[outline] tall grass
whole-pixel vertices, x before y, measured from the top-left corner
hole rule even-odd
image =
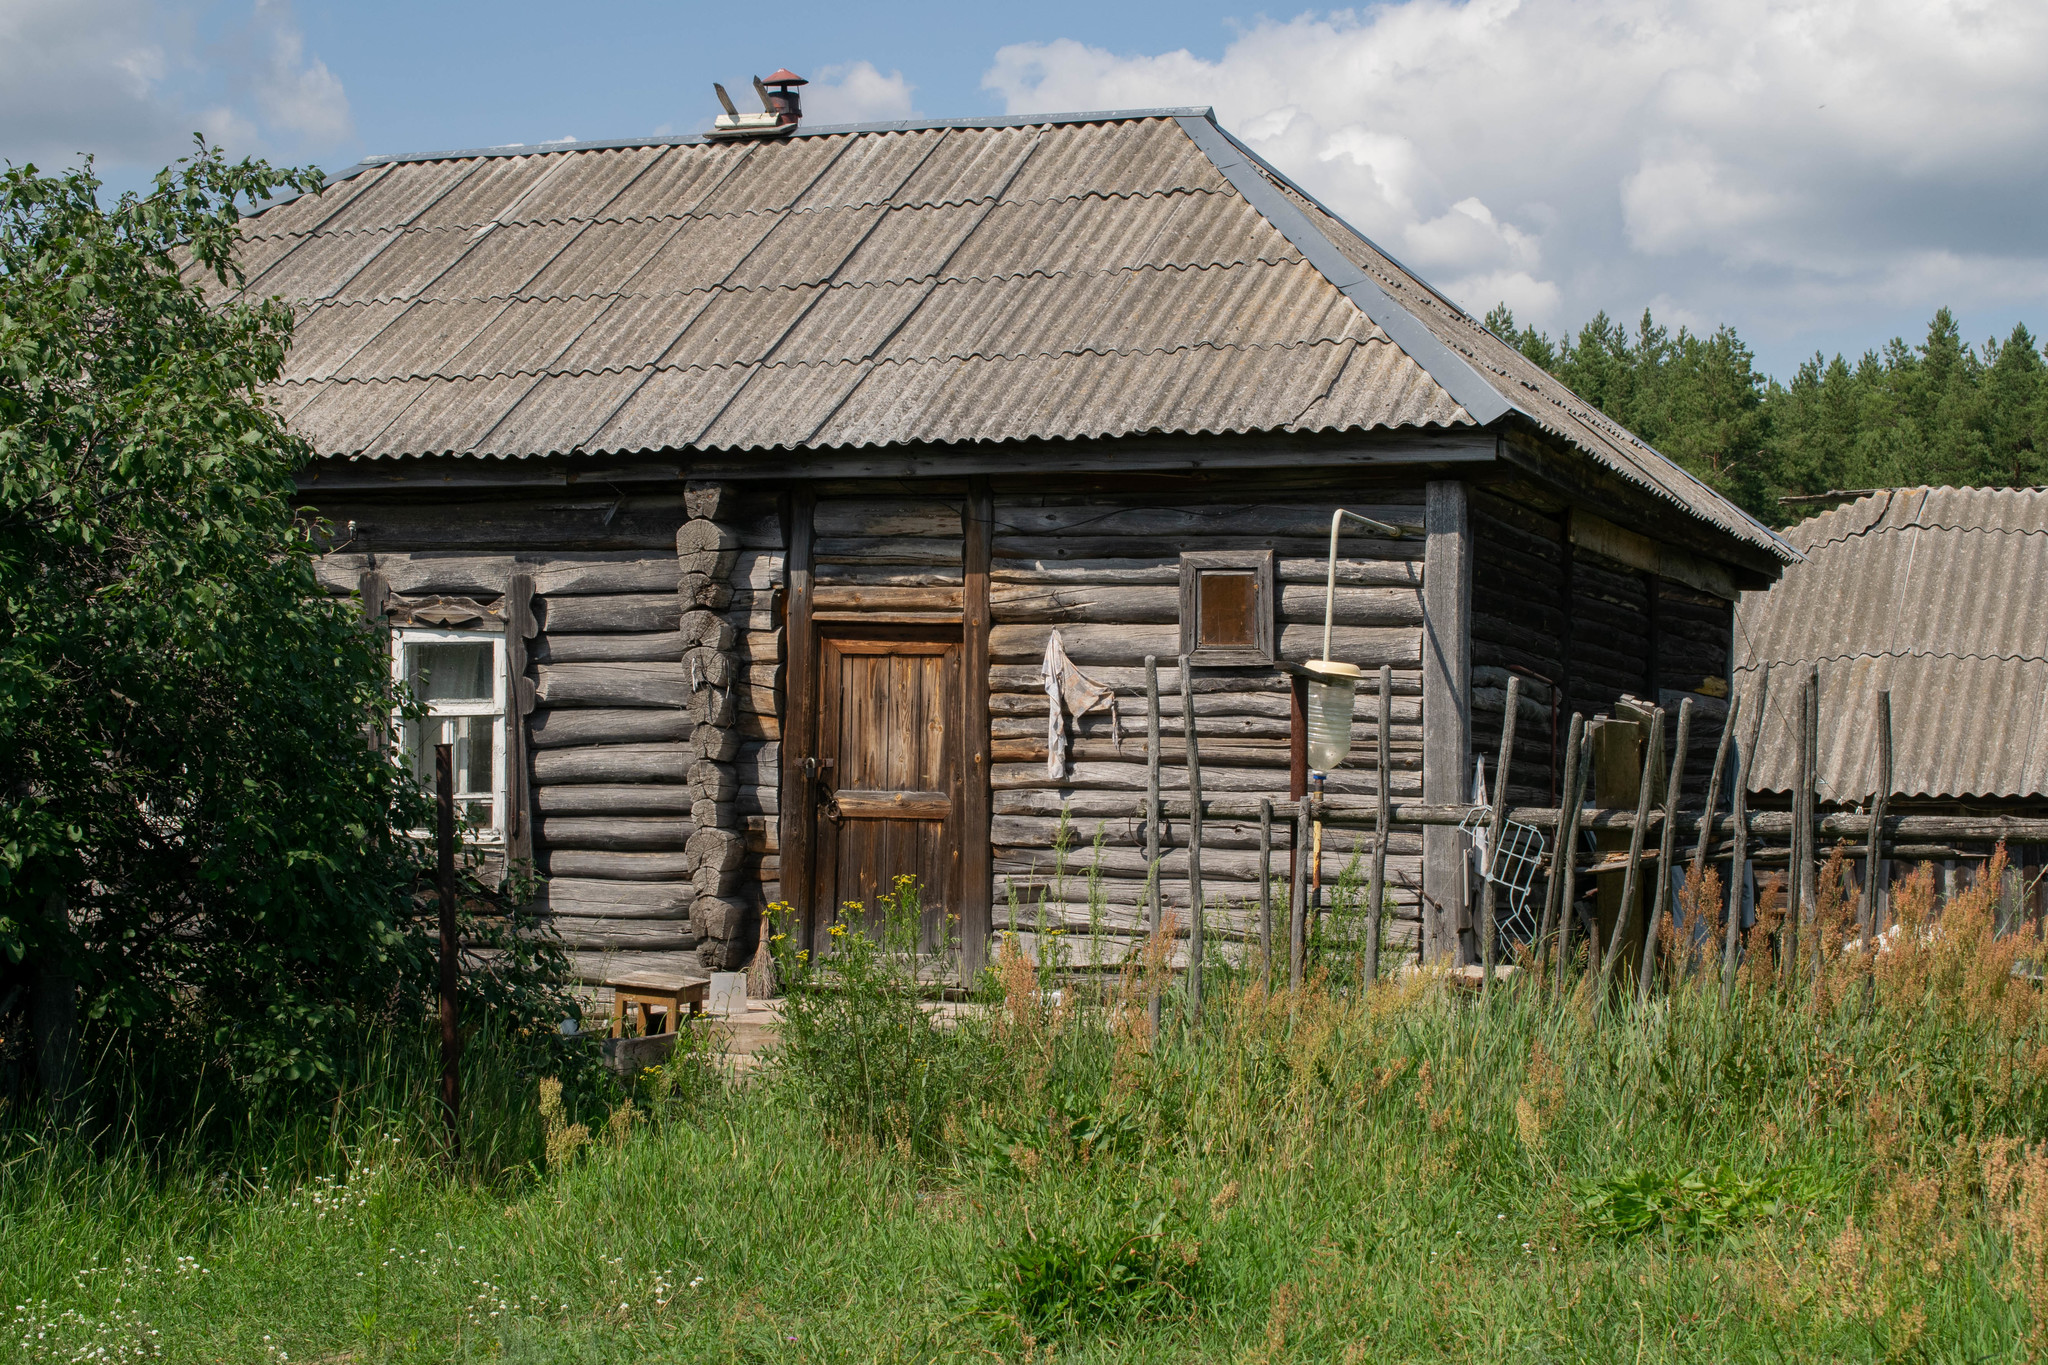
[[[1901,884],[1885,952],[1861,951],[1838,875],[1824,878],[1818,949],[1777,961],[1769,900],[1729,1007],[1721,1007],[1717,966],[1668,941],[1650,1002],[1598,997],[1579,970],[1561,995],[1528,973],[1483,1001],[1428,973],[1407,973],[1362,991],[1319,970],[1299,992],[1273,988],[1262,973],[1217,972],[1199,1020],[1169,1008],[1155,1034],[1145,1004],[1166,980],[1170,927],[1096,990],[1002,942],[974,1006],[942,1020],[920,988],[917,945],[845,922],[833,973],[793,972],[785,1053],[750,1083],[720,1082],[695,1051],[591,1113],[544,1116],[531,1078],[505,1078],[526,1104],[520,1161],[451,1171],[419,1104],[346,1109],[320,1159],[299,1155],[294,1175],[220,1178],[228,1166],[16,1145],[0,1178],[0,1290],[27,1322],[26,1358],[73,1359],[112,1343],[183,1359],[835,1360],[1992,1359],[2048,1356],[2048,1019],[2030,969],[2038,940],[1998,929],[1998,866],[1944,905],[1925,870]],[[899,886],[896,918],[916,919]]]

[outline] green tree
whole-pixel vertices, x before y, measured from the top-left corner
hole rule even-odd
[[[0,1017],[32,1000],[49,1065],[75,1000],[94,1027],[124,1030],[129,1043],[178,1049],[249,1080],[312,1078],[333,1069],[335,1038],[380,1011],[416,1009],[431,988],[429,942],[412,901],[424,855],[401,831],[422,824],[419,793],[380,752],[369,718],[390,715],[395,702],[386,658],[353,604],[327,597],[313,578],[309,529],[294,521],[294,472],[311,454],[264,395],[281,370],[293,319],[284,303],[235,296],[238,206],[282,189],[318,191],[318,173],[228,161],[201,141],[196,153],[158,176],[152,193],[103,207],[90,165],[55,178],[21,166],[0,175]]]

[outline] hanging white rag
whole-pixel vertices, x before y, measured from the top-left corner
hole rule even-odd
[[[1047,775],[1056,779],[1067,776],[1068,722],[1091,712],[1107,708],[1112,722],[1112,733],[1117,749],[1121,752],[1121,735],[1114,690],[1083,675],[1066,654],[1059,631],[1055,629],[1050,635],[1041,666],[1041,679],[1050,702],[1047,738],[1048,750]]]

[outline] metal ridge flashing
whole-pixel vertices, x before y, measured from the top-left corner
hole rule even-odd
[[[1213,110],[1205,106],[1176,107],[936,119],[913,119],[884,122],[797,126],[789,138],[935,130],[1025,127],[1059,124],[1111,122],[1153,118],[1213,117]],[[600,140],[504,145],[402,154],[368,156],[332,178],[342,179],[377,166],[459,159],[537,155],[559,152],[708,144],[715,141],[702,132]]]
[[[1296,248],[1308,262],[1383,331],[1482,426],[1513,412],[1528,415],[1332,244],[1296,205],[1279,192],[1255,163],[1256,157],[1220,128],[1209,111],[1174,114],[1181,127],[1238,192]]]
[[[799,126],[789,137],[800,137],[958,129],[1005,128],[1063,124],[1112,122],[1154,118],[1200,118],[1214,121],[1212,106],[1178,106],[1172,107],[890,121],[886,122]],[[368,156],[324,178],[323,189],[377,168],[391,165],[465,159],[539,155],[570,151],[616,150],[663,146],[705,145],[714,141],[702,132],[600,140],[500,145],[411,153]],[[297,199],[298,194],[267,200],[242,212],[246,218]]]

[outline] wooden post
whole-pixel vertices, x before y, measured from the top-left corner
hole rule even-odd
[[[1887,689],[1880,691],[1877,700],[1877,731],[1878,761],[1865,861],[1865,889],[1859,919],[1859,936],[1866,952],[1875,951],[1873,937],[1877,928],[1877,908],[1882,878],[1880,867],[1881,833],[1893,780],[1893,756],[1890,693]]]
[[[1301,988],[1304,969],[1305,941],[1308,887],[1307,851],[1312,841],[1312,801],[1305,796],[1297,804],[1297,818],[1294,838],[1296,853],[1292,892],[1290,899],[1290,943],[1289,976],[1290,989]]]
[[[1551,865],[1547,876],[1543,911],[1540,919],[1534,957],[1539,976],[1550,952],[1553,932],[1559,929],[1559,912],[1569,866],[1575,858],[1575,831],[1580,803],[1578,781],[1579,757],[1583,740],[1584,722],[1582,714],[1574,712],[1570,720],[1562,771],[1562,786],[1559,823],[1553,833]],[[1565,926],[1568,930],[1569,905],[1565,909]]]
[[[1390,739],[1391,717],[1391,666],[1383,664],[1380,669],[1376,764],[1377,813],[1368,897],[1370,918],[1368,922],[1364,984],[1376,983],[1380,974],[1381,928],[1385,890],[1385,866],[1391,831],[1391,791]]]
[[[1664,717],[1663,708],[1652,709],[1644,749],[1636,815],[1629,846],[1622,893],[1613,928],[1599,967],[1599,986],[1603,1000],[1610,985],[1614,969],[1620,957],[1626,930],[1632,918],[1634,901],[1639,882],[1642,850],[1649,814],[1654,766],[1661,758]]]
[[[441,1046],[441,1098],[452,1151],[459,1151],[460,1064],[461,1046],[458,1005],[459,961],[456,882],[453,744],[443,743],[435,746],[437,812],[436,830],[439,907],[439,1015]]]
[[[1190,664],[1187,656],[1180,656],[1179,665],[1190,811],[1188,826],[1188,858],[1190,909],[1190,931],[1188,973],[1188,994],[1191,1019],[1199,1014],[1202,1002],[1205,909],[1201,866],[1202,800],[1198,731]]]
[[[1805,922],[1814,979],[1817,986],[1823,963],[1823,938],[1817,916],[1818,840],[1816,829],[1819,778],[1818,765],[1818,664],[1809,673],[1804,736],[1807,783],[1804,789],[1805,813],[1802,829],[1807,854],[1802,869],[1805,892],[1802,913]]]
[[[1425,803],[1449,805],[1467,801],[1471,779],[1470,630],[1473,567],[1467,489],[1460,480],[1431,480],[1426,487],[1422,654],[1423,780]],[[1455,827],[1429,826],[1423,830],[1423,915],[1426,959],[1456,961],[1460,956],[1459,930],[1465,914],[1466,839]]]
[[[1731,699],[1717,746],[1706,794],[1705,804],[1692,861],[1692,869],[1696,874],[1703,873],[1714,823],[1714,813],[1718,803],[1724,772],[1731,746],[1731,739],[1740,715],[1740,697]]]
[[[1272,823],[1273,808],[1271,798],[1261,798],[1259,804],[1260,835],[1259,852],[1259,926],[1261,961],[1262,969],[1270,982],[1270,967],[1272,904],[1271,885]]]
[[[1645,942],[1641,956],[1637,993],[1638,1004],[1647,1003],[1655,965],[1656,945],[1669,892],[1675,853],[1677,816],[1693,703],[1689,696],[1681,701],[1674,754],[1670,764],[1666,798],[1663,811],[1655,892],[1650,901],[1645,923]]]
[[[800,947],[818,952],[815,936],[823,927],[812,924],[815,779],[818,692],[816,639],[813,627],[813,538],[815,491],[806,484],[792,491],[786,571],[785,715],[781,745],[780,824],[781,889],[784,901],[796,911],[795,933]]]
[[[1569,946],[1574,917],[1583,913],[1578,909],[1576,892],[1578,841],[1587,789],[1592,779],[1593,745],[1587,740],[1585,725],[1581,722],[1577,769],[1571,780],[1574,797],[1570,802],[1569,837],[1565,841],[1567,851],[1564,861],[1564,882],[1559,913],[1559,944],[1555,969],[1555,990],[1562,995],[1569,961]],[[1589,955],[1598,951],[1597,932],[1588,931]]]
[[[1147,772],[1146,849],[1149,883],[1149,927],[1153,935],[1160,934],[1163,923],[1163,906],[1160,882],[1162,818],[1160,792],[1161,734],[1157,660],[1156,655],[1146,655],[1145,662],[1147,697]],[[1149,995],[1148,1015],[1153,1035],[1157,1036],[1161,997],[1155,984]]]
[[[528,642],[538,634],[533,610],[534,580],[530,572],[515,572],[509,579],[506,597],[506,645],[509,677],[505,831],[507,864],[530,861],[533,855],[531,786],[529,782],[528,729],[536,701],[535,684],[526,675],[529,653]]]
[[[1767,708],[1769,672],[1767,666],[1759,679],[1754,716],[1748,740],[1735,753],[1732,811],[1734,826],[1722,967],[1721,1006],[1724,1010],[1730,1005],[1738,962],[1742,910],[1748,871],[1748,826],[1747,787],[1756,747],[1761,738],[1763,721]]]
[[[1496,884],[1491,873],[1498,864],[1498,854],[1506,820],[1508,786],[1514,752],[1521,678],[1510,673],[1507,683],[1499,760],[1495,776],[1494,800],[1488,827],[1487,867],[1482,869],[1480,932],[1481,937],[1482,999],[1490,995],[1497,951],[1495,918]]]
[[[958,914],[962,939],[962,979],[970,980],[985,965],[992,926],[993,869],[989,694],[990,577],[993,515],[992,495],[987,478],[972,478],[963,506],[962,743],[961,797],[955,823],[960,879]]]

